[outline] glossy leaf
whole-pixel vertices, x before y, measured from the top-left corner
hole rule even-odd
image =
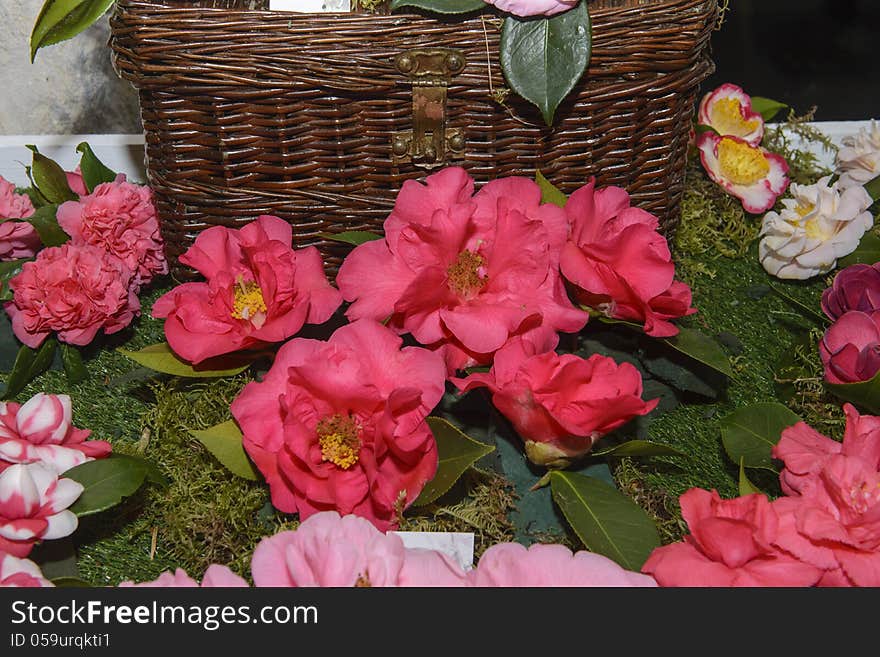
[[[613,487],[595,478],[564,471],[554,471],[551,475],[551,487],[553,498],[578,536],[590,550],[610,558],[626,569],[638,572],[653,549],[661,544],[655,524],[640,506]]]
[[[13,292],[8,282],[15,277],[21,272],[23,264],[33,259],[21,259],[3,262],[0,262],[0,301],[7,301],[13,299]]]
[[[118,352],[141,365],[160,373],[189,378],[215,378],[235,375],[244,371],[250,364],[238,365],[236,360],[235,365],[228,359],[213,359],[209,362],[195,367],[180,358],[172,351],[167,343],[159,343],[144,348],[138,351],[132,351],[121,348],[117,348]],[[216,362],[218,367],[211,368]]]
[[[762,402],[738,409],[721,420],[722,441],[727,454],[734,463],[743,463],[745,467],[760,468],[775,471],[772,463],[771,449],[779,441],[782,431],[800,421],[799,417],[785,406],[775,402]]]
[[[83,362],[80,349],[76,346],[63,343],[61,345],[61,353],[64,370],[69,384],[75,384],[84,381],[88,376],[88,371]]]
[[[542,202],[556,205],[559,207],[564,208],[567,203],[567,196],[547,179],[544,176],[540,171],[536,171],[536,182],[540,188],[542,193]]]
[[[49,247],[53,247],[62,245],[69,241],[70,237],[59,225],[56,217],[58,206],[54,204],[43,206],[37,209],[27,220],[34,228],[44,246]]]
[[[778,101],[763,97],[753,96],[751,99],[751,106],[753,111],[760,113],[765,121],[770,121],[781,111],[788,108],[789,106]]]
[[[321,233],[320,237],[330,240],[350,244],[356,246],[367,242],[382,239],[382,235],[366,231],[346,231],[339,233]]]
[[[427,420],[437,444],[439,461],[437,471],[433,479],[426,484],[414,505],[420,506],[432,503],[448,491],[467,469],[482,457],[494,451],[494,447],[470,438],[446,420],[438,417],[429,417]]]
[[[232,419],[204,430],[194,430],[190,432],[222,465],[235,475],[255,482],[261,479],[261,475],[249,458],[243,446],[243,436],[240,430]]]
[[[733,379],[734,374],[727,356],[721,346],[715,340],[695,329],[681,328],[676,336],[664,339],[671,347],[692,358]]]
[[[677,456],[687,457],[688,455],[681,451],[667,445],[646,440],[629,440],[620,444],[610,448],[592,452],[592,457],[602,457],[606,456],[623,457]]]
[[[47,337],[38,349],[34,349],[22,344],[6,383],[6,389],[3,394],[3,399],[11,399],[20,393],[31,381],[49,368],[53,362],[58,343],[54,337]]]
[[[66,174],[62,167],[49,158],[41,154],[34,145],[27,146],[33,153],[33,159],[31,170],[33,181],[38,190],[50,203],[59,204],[69,200],[77,200],[78,196],[71,190],[67,182]]]
[[[756,493],[760,494],[763,492],[753,484],[748,478],[746,474],[743,460],[741,457],[740,464],[738,486],[738,491],[740,496],[745,496]]]
[[[539,108],[547,125],[552,125],[556,110],[587,69],[591,52],[591,25],[586,2],[582,2],[573,9],[549,18],[539,18],[524,20],[511,16],[507,17],[503,25],[501,39],[501,65],[508,83],[515,92]]]
[[[83,31],[98,20],[108,10],[115,0],[46,0],[36,21],[30,38],[30,55],[33,62],[38,49],[45,46],[55,44],[73,37]]]
[[[80,170],[87,189],[91,193],[98,184],[112,182],[116,179],[117,174],[104,165],[96,156],[87,142],[83,142],[78,145],[76,150],[82,154],[80,162]]]
[[[81,517],[94,514],[111,508],[138,490],[147,477],[148,468],[144,460],[128,456],[114,454],[107,458],[99,459],[81,464],[65,472],[63,477],[75,480],[84,486],[83,492],[69,509]]]
[[[880,237],[875,232],[872,231],[865,233],[855,251],[848,255],[838,260],[837,267],[841,269],[857,263],[872,265],[880,261]]]
[[[456,14],[467,13],[484,9],[488,6],[484,0],[393,0],[390,5],[391,12],[403,8],[413,8],[422,9],[436,13],[445,14]]]
[[[864,382],[843,384],[833,384],[826,381],[825,385],[832,393],[841,399],[852,403],[859,407],[863,410],[875,415],[880,415],[880,371],[872,379]]]

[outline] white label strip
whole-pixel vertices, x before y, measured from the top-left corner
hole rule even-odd
[[[465,570],[469,570],[473,567],[474,547],[474,534],[465,532],[458,533],[448,532],[392,532],[400,537],[407,548],[415,548],[430,549],[445,553]]]
[[[350,0],[270,0],[269,5],[270,11],[281,11],[303,13],[316,13],[347,12],[351,12],[351,4]]]

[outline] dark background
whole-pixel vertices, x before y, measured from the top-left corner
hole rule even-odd
[[[801,115],[814,105],[818,106],[816,120],[850,120],[880,117],[880,0],[732,0],[722,29],[712,35],[716,72],[704,85],[704,90],[710,90],[725,82],[737,83],[750,95],[769,97],[792,106]]]

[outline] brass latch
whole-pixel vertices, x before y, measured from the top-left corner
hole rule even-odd
[[[447,129],[446,99],[450,79],[464,70],[467,61],[461,52],[449,49],[416,49],[399,54],[394,61],[397,70],[411,78],[413,97],[413,130],[394,134],[392,138],[392,154],[395,163],[408,162],[429,169],[444,165],[450,158],[462,156],[464,151],[464,136],[461,129]]]

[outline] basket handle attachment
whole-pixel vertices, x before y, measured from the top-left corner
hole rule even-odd
[[[447,91],[452,77],[462,72],[467,64],[464,54],[459,51],[450,49],[414,49],[399,54],[394,58],[395,69],[408,77],[412,86],[413,118],[411,131],[397,132],[392,137],[392,156],[395,164],[407,162],[423,168],[430,169],[441,166],[454,157],[462,157],[464,152],[464,135],[461,129],[447,127]]]

